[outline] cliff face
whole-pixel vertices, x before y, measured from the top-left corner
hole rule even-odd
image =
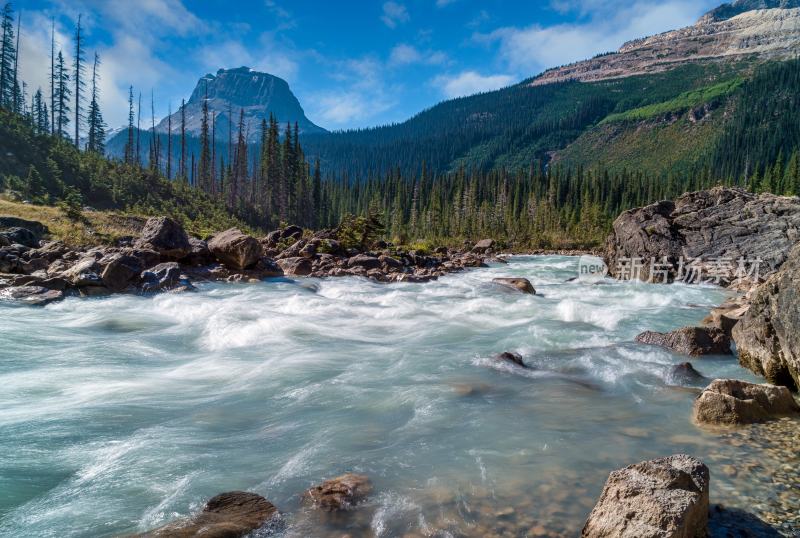
[[[306,117],[303,109],[286,81],[270,74],[254,71],[246,67],[226,70],[221,68],[215,75],[208,74],[200,79],[186,104],[186,122],[187,132],[196,136],[200,133],[202,114],[202,106],[204,98],[208,99],[209,113],[216,116],[216,139],[227,140],[229,120],[235,137],[240,113],[244,112],[245,130],[250,141],[256,140],[260,135],[260,126],[262,119],[268,119],[272,113],[282,125],[297,122],[300,132],[325,132]],[[172,114],[172,129],[174,134],[180,127],[180,110]],[[168,119],[164,118],[157,128],[159,132],[166,132],[168,128]]]
[[[530,85],[538,85],[567,80],[594,81],[668,70],[684,62],[735,59],[747,56],[756,56],[764,59],[787,58],[795,56],[800,45],[800,8],[796,7],[800,0],[742,0],[733,4],[726,4],[707,14],[692,26],[625,43],[617,52],[547,71],[532,81]],[[750,5],[786,6],[791,8],[746,10]]]

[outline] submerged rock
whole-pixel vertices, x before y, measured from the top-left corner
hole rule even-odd
[[[321,484],[307,490],[304,495],[304,499],[319,509],[330,512],[349,510],[364,499],[372,490],[372,486],[367,476],[352,473],[348,473],[333,479],[327,480]]]
[[[756,384],[730,379],[716,379],[708,386],[695,401],[693,409],[693,417],[696,423],[714,425],[733,425],[757,423],[784,416],[796,415],[800,412],[800,408],[788,388],[766,384]]]
[[[707,533],[709,502],[709,470],[702,462],[690,456],[681,454],[659,459],[641,462],[611,473],[598,502],[590,514],[580,536],[586,538],[686,538],[705,537]]]
[[[261,245],[255,238],[245,234],[236,228],[232,228],[215,235],[208,243],[208,247],[212,254],[225,265],[231,268],[240,270],[248,268],[255,264],[263,254]]]
[[[494,358],[496,361],[509,363],[514,364],[523,368],[528,368],[525,364],[521,355],[516,353],[510,352],[504,352],[495,356]]]
[[[752,294],[749,308],[732,330],[732,334],[736,345],[740,363],[745,367],[763,376],[771,383],[783,385],[795,390],[800,389],[800,245],[791,252],[789,259],[776,274],[771,277]]]
[[[164,291],[177,288],[181,285],[181,269],[179,264],[175,262],[167,262],[155,266],[141,273],[142,287],[142,291],[147,292]]]
[[[277,508],[260,495],[247,492],[235,491],[220,494],[209,500],[202,511],[188,520],[171,523],[163,527],[137,535],[142,538],[158,537],[173,538],[190,538],[194,537],[213,538],[235,538],[244,536],[251,532],[264,526],[271,519],[278,515]]]
[[[491,282],[527,294],[535,295],[536,291],[530,281],[525,278],[494,278]]]
[[[638,335],[634,341],[641,343],[669,348],[677,353],[690,356],[717,355],[731,355],[730,338],[721,330],[716,328],[692,327],[685,327],[680,329],[666,333],[647,331]]]
[[[148,218],[138,240],[134,243],[136,248],[142,250],[152,250],[165,258],[180,259],[191,253],[191,246],[187,234],[179,223],[167,216]]]
[[[683,384],[689,384],[696,383],[707,380],[707,378],[697,371],[690,362],[686,362],[673,366],[670,372],[670,377],[672,381]]]

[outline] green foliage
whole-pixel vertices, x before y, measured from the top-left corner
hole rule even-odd
[[[700,105],[713,104],[735,92],[745,81],[740,77],[736,77],[707,87],[682,93],[677,97],[660,103],[656,103],[607,116],[601,123],[606,123],[624,121],[641,121],[661,116],[670,113],[680,113]]]
[[[63,196],[57,205],[68,219],[76,221],[82,219],[82,214],[83,200],[79,192],[74,188],[70,186],[65,186]]]

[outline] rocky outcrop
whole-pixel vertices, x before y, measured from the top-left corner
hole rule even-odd
[[[155,217],[147,220],[139,238],[134,245],[136,249],[156,251],[162,257],[173,259],[180,259],[191,253],[191,247],[187,234],[179,223],[168,217]]]
[[[761,7],[794,7],[795,9],[730,10],[701,18],[695,25],[627,42],[616,52],[600,55],[591,59],[552,69],[535,78],[530,85],[540,85],[568,80],[595,81],[664,71],[686,62],[738,60],[748,56],[757,56],[766,59],[792,57],[800,44],[800,10],[796,4],[798,0],[766,0],[762,3],[745,0]]]
[[[355,505],[363,500],[372,490],[372,486],[367,476],[349,473],[333,479],[327,480],[321,484],[307,490],[304,495],[304,499],[315,507],[328,512],[334,512],[352,509]]]
[[[702,462],[688,455],[675,455],[669,457],[641,462],[611,473],[598,502],[590,514],[581,534],[585,538],[697,538],[706,536],[709,506],[709,470]]]
[[[261,244],[253,237],[245,234],[235,227],[215,235],[208,243],[208,247],[211,253],[220,261],[227,266],[233,269],[245,269],[254,265],[263,254]]]
[[[735,425],[757,423],[784,416],[800,414],[800,408],[790,392],[786,387],[764,384],[759,385],[731,379],[716,379],[708,386],[695,401],[693,409],[693,418],[696,423],[710,425]]]
[[[285,274],[289,276],[305,276],[310,274],[313,270],[312,262],[306,258],[297,256],[299,257],[282,258],[276,261]]]
[[[711,327],[685,327],[680,329],[666,333],[647,331],[638,335],[635,340],[640,343],[665,347],[679,354],[690,356],[717,355],[731,355],[730,339],[722,330]]]
[[[747,298],[743,297],[736,297],[728,300],[721,305],[712,309],[710,313],[702,322],[704,326],[716,328],[720,330],[731,338],[734,326],[742,319],[749,309],[749,303]]]
[[[530,281],[525,278],[494,278],[492,282],[501,286],[526,294],[535,295],[536,291]]]
[[[759,277],[765,277],[775,272],[785,262],[792,247],[800,238],[800,199],[766,194],[756,195],[738,188],[717,187],[709,190],[684,194],[674,201],[663,201],[644,207],[623,212],[614,222],[612,234],[606,242],[605,259],[611,276],[619,278],[637,278],[659,282],[666,276],[671,280],[677,278],[690,282],[701,280],[715,280],[723,284],[739,279],[755,278],[750,274],[756,264]],[[641,260],[641,266],[634,272],[632,260]],[[739,267],[739,260],[746,262],[743,267]]]
[[[742,365],[763,376],[771,383],[787,386],[794,390],[800,388],[800,245],[791,252],[789,259],[776,274],[771,277],[752,294],[749,308],[738,323],[733,327],[732,333]]]
[[[163,527],[137,535],[141,538],[190,538],[194,537],[213,538],[235,538],[244,536],[251,532],[264,526],[272,519],[278,516],[278,511],[271,503],[261,496],[254,493],[235,491],[220,494],[210,499],[201,512],[188,520],[171,523]]]

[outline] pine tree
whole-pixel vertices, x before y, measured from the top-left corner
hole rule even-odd
[[[99,88],[98,83],[99,77],[98,68],[100,64],[99,54],[95,52],[92,71],[91,88],[91,99],[88,111],[88,135],[87,150],[102,155],[105,153],[105,125],[99,105]]]
[[[205,96],[203,100],[201,122],[200,143],[201,147],[200,152],[198,173],[199,177],[199,185],[200,189],[207,193],[211,193],[212,189],[212,170],[213,164],[211,160],[211,153],[209,139],[209,119],[208,98],[207,83],[206,88]]]
[[[186,170],[186,125],[185,104],[185,100],[182,100],[180,111],[180,149],[179,172],[179,176],[182,181],[186,181],[187,177]]]
[[[70,121],[69,116],[70,109],[69,106],[71,91],[68,85],[70,79],[69,74],[66,69],[63,53],[59,50],[56,63],[56,124],[56,132],[59,136],[67,138],[67,127]]]
[[[79,148],[80,140],[80,130],[83,117],[82,111],[83,93],[86,84],[84,79],[85,69],[85,62],[81,21],[83,16],[79,13],[74,35],[73,79],[74,85],[74,134],[74,145]]]
[[[132,165],[135,163],[135,158],[134,154],[135,150],[134,139],[134,114],[133,87],[129,86],[129,93],[128,102],[129,108],[127,132],[127,137],[124,154],[125,155],[124,159],[127,164]]]
[[[171,181],[172,177],[172,121],[171,102],[168,107],[167,124],[167,153],[166,174],[166,178]]]
[[[18,13],[17,20],[16,43],[14,51],[14,63],[12,79],[13,79],[12,94],[12,110],[19,114],[24,114],[25,93],[25,83],[23,82],[21,87],[19,79],[19,63],[20,45],[21,23],[21,13]]]
[[[50,63],[50,110],[51,118],[50,116],[51,134],[55,134],[56,122],[55,118],[56,104],[56,86],[55,81],[56,77],[55,60],[55,33],[54,29],[55,23],[54,24],[54,17],[51,21],[51,40]]]
[[[0,16],[0,26],[2,29],[2,39],[0,42],[0,106],[7,108],[11,108],[13,101],[14,75],[14,60],[16,56],[15,46],[13,16],[13,9],[11,3],[6,3]]]

